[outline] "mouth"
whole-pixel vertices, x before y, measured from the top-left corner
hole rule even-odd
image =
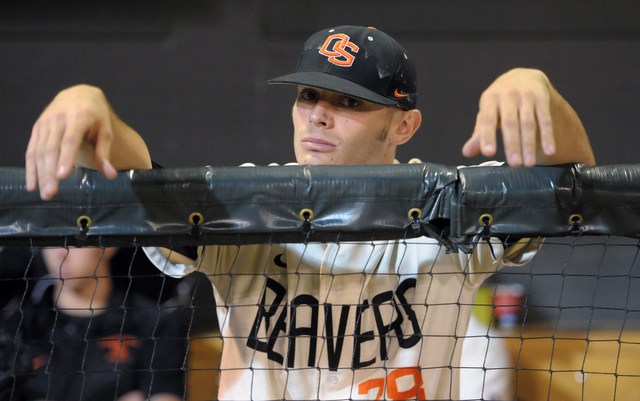
[[[326,152],[329,151],[334,150],[336,146],[330,142],[319,138],[308,137],[301,140],[301,144],[304,149],[310,151]]]

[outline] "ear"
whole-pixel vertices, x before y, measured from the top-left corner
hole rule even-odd
[[[399,122],[393,131],[393,142],[397,145],[403,144],[410,140],[420,126],[422,121],[422,116],[420,110],[415,109],[404,111],[400,110],[398,114]]]

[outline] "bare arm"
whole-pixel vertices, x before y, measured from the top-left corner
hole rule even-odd
[[[135,168],[142,169],[152,167],[148,150],[144,142],[137,132],[120,120],[109,104],[103,92],[98,88],[87,85],[77,85],[61,91],[46,108],[35,123],[25,156],[26,183],[28,191],[34,191],[39,188],[42,199],[49,200],[57,193],[59,181],[68,177],[74,166],[96,169],[107,178],[114,179],[118,170]]]
[[[544,73],[538,70],[518,68],[510,71],[497,78],[485,91],[480,98],[478,115],[472,136],[464,145],[462,152],[466,157],[473,157],[481,154],[487,157],[495,157],[497,146],[496,131],[501,129],[506,159],[510,166],[525,166],[573,163],[595,164],[595,158],[586,132],[576,112],[557,91]]]
[[[181,401],[184,399],[181,397],[179,397],[173,394],[163,393],[159,394],[156,394],[150,397],[150,401]]]
[[[119,397],[116,401],[144,401],[145,397],[143,392],[138,390],[134,390],[136,391],[131,391]],[[159,393],[152,395],[149,399],[149,401],[181,401],[184,399],[174,394],[166,393]]]

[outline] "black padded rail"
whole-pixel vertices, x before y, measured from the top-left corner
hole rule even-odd
[[[590,167],[579,165],[528,168],[490,167],[457,168],[433,164],[397,164],[360,166],[205,167],[125,171],[111,181],[90,170],[77,170],[61,184],[59,194],[51,201],[41,201],[37,193],[26,192],[23,168],[0,168],[0,244],[69,245],[126,245],[244,244],[248,243],[367,240],[411,237],[425,235],[434,237],[449,245],[468,243],[479,235],[510,236],[622,235],[635,237],[640,231],[640,165],[619,165]]]

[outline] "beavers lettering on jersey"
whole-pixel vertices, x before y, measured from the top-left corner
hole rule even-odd
[[[325,335],[329,370],[338,370],[343,350],[345,337],[352,336],[354,340],[354,350],[349,352],[352,368],[356,369],[370,366],[376,363],[376,358],[361,361],[361,346],[370,341],[377,341],[379,361],[387,360],[388,356],[386,339],[388,334],[396,338],[400,347],[407,349],[417,345],[421,338],[420,326],[415,314],[405,296],[408,291],[416,287],[416,278],[408,278],[401,282],[394,291],[385,291],[365,300],[360,305],[335,305],[328,303],[321,304],[313,295],[303,294],[294,297],[288,305],[286,288],[272,278],[267,278],[265,288],[246,345],[254,350],[266,353],[269,359],[284,365],[284,356],[276,350],[276,344],[280,341],[288,341],[286,367],[295,368],[296,352],[306,352],[296,349],[296,339],[305,335],[308,339],[308,351],[307,366],[315,368],[318,337]],[[303,306],[310,314],[308,326],[298,326],[296,316],[296,310]],[[363,318],[372,318],[375,323],[375,331],[361,332]],[[385,322],[381,308],[384,304],[385,308],[392,304],[395,311],[393,319]],[[325,330],[319,329],[319,315],[321,306],[325,319]],[[347,327],[349,321],[354,322],[353,327]],[[355,313],[355,319],[349,319],[351,313]],[[403,332],[408,326],[411,332]],[[407,319],[411,325],[403,324]],[[337,327],[333,326],[337,319]],[[258,333],[267,333],[262,336]]]

